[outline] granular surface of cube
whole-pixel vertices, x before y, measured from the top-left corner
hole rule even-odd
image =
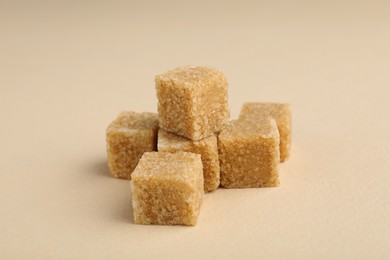
[[[119,114],[119,115],[108,127],[106,131],[106,137],[108,160],[108,164],[111,174],[119,178],[130,179],[133,171],[144,152],[152,151],[156,151],[157,147],[158,121],[158,113],[139,113],[126,111]]]
[[[158,108],[160,123],[160,127],[166,130],[188,138],[194,140],[199,140],[221,130],[228,121],[230,114],[228,106],[228,86],[227,81],[222,72],[216,69],[205,67],[185,67],[172,70],[155,77],[156,89],[158,100]]]
[[[270,117],[274,118],[277,124],[280,136],[280,161],[283,162],[287,160],[290,156],[291,140],[291,115],[292,117],[291,107],[289,104],[277,103],[252,103],[248,102],[243,104],[239,118],[240,119],[258,120],[266,117]]]
[[[166,131],[162,129],[159,129],[158,136],[158,151],[172,152],[183,151],[192,152],[201,155],[203,165],[204,183],[204,188],[205,192],[213,191],[219,187],[220,181],[220,170],[218,154],[217,139],[216,135],[214,134],[198,141],[193,141],[191,140]]]
[[[218,137],[218,144],[221,172],[221,186],[228,188],[243,188],[270,187],[279,186],[278,166],[279,162],[279,135],[275,120],[270,118],[266,118],[255,122],[251,121],[232,121],[225,129],[221,131]]]
[[[198,154],[183,152],[172,153],[168,152],[146,152],[142,157],[132,175],[131,185],[132,193],[132,200],[134,215],[134,220],[136,224],[184,225],[196,225],[198,217],[203,200],[203,178],[201,156]]]

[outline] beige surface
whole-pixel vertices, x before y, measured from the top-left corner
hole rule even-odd
[[[0,126],[0,259],[190,259],[260,259],[390,259],[390,159],[389,78],[390,58],[390,3],[372,1],[315,1],[267,1],[240,2],[226,4],[194,1],[187,3],[146,4],[141,1],[72,2],[4,1],[0,2]],[[237,117],[243,101],[290,102],[293,106],[293,142],[291,159],[281,166],[281,184],[278,189],[219,190],[206,196],[197,227],[140,226],[132,224],[129,182],[110,177],[107,171],[104,133],[108,124],[121,110],[156,111],[154,75],[174,67],[188,64],[214,66],[224,71],[230,83],[230,103],[233,117]]]

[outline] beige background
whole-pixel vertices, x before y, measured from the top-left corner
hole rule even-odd
[[[390,134],[390,74],[390,5],[383,1],[253,1],[215,2],[203,1],[179,2],[163,1],[147,2],[139,1],[8,1],[0,0],[0,259],[9,259],[306,259],[390,259],[390,253]],[[230,83],[230,105],[233,117],[237,117],[243,101],[271,101],[292,103],[294,110],[292,158],[280,167],[281,187],[267,189],[221,190],[207,194],[197,227],[138,226],[132,223],[129,182],[110,177],[106,166],[105,127],[121,110],[156,111],[154,75],[171,68],[188,64],[214,66],[224,71]]]

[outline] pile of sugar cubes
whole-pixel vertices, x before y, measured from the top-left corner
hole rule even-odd
[[[131,180],[132,201],[135,224],[185,225],[196,225],[205,192],[210,192],[220,187],[227,188],[243,188],[274,187],[279,185],[278,163],[288,159],[291,141],[291,105],[276,103],[244,103],[238,120],[229,121],[230,114],[228,104],[228,86],[226,78],[221,71],[207,67],[185,67],[172,70],[155,77],[156,89],[158,101],[158,114],[152,113],[123,112],[108,126],[106,134],[108,162],[111,173],[116,177]]]

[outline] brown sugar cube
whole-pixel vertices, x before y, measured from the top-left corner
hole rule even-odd
[[[106,137],[108,160],[108,165],[113,176],[120,178],[130,179],[133,171],[144,152],[152,151],[156,151],[157,145],[158,119],[157,113],[146,113],[126,112],[122,112],[108,127],[106,131]]]
[[[160,123],[160,127],[168,131],[188,138],[192,140],[199,140],[209,136],[216,132],[220,131],[227,122],[230,116],[230,112],[228,106],[228,88],[227,81],[222,72],[216,69],[205,67],[184,67],[172,70],[155,77],[156,89],[158,100],[158,108]]]
[[[201,157],[199,154],[184,152],[171,153],[169,152],[146,152],[142,157],[132,175],[131,185],[132,193],[132,201],[134,213],[134,220],[136,224],[184,225],[196,225],[198,217],[203,200],[203,177]]]
[[[221,185],[226,188],[244,188],[267,187],[279,186],[278,166],[279,162],[279,135],[275,119],[267,118],[254,123],[251,121],[233,121],[218,135],[218,144],[221,172]]]
[[[291,115],[292,117],[291,107],[289,104],[275,103],[244,103],[240,113],[239,120],[244,119],[254,120],[258,120],[265,117],[271,117],[275,119],[277,124],[280,135],[280,161],[282,162],[286,161],[289,157],[290,153],[291,141]]]
[[[185,151],[200,154],[202,159],[204,179],[204,188],[205,192],[216,190],[219,186],[220,182],[220,170],[218,154],[217,139],[216,135],[212,135],[198,141],[193,141],[191,140],[166,131],[161,128],[158,133],[158,151],[169,152]]]

